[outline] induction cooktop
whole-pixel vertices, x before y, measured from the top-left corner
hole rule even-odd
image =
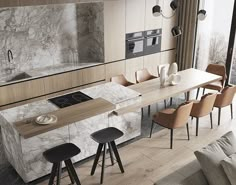
[[[79,91],[77,92],[72,93],[57,97],[49,99],[47,100],[49,101],[55,105],[60,108],[63,108],[71,106],[77,104],[91,100],[92,98],[85,94]]]

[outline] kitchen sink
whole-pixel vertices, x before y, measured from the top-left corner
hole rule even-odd
[[[28,74],[24,72],[23,72],[21,73],[20,73],[5,80],[5,82],[11,82],[25,79],[33,77]]]

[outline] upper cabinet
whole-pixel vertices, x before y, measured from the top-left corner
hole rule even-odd
[[[157,1],[155,0],[146,0],[146,4],[145,19],[145,30],[151,30],[155,29],[162,28],[162,18],[163,20],[162,16],[154,17],[152,12],[152,8],[156,5]],[[163,0],[159,0],[159,4],[162,8],[163,6]]]
[[[169,18],[163,18],[162,23],[162,45],[161,49],[162,51],[171,49],[176,48],[176,37],[173,37],[171,30],[173,27],[178,25],[177,18],[177,12],[174,14],[173,10],[171,9],[170,4],[172,0],[164,0],[162,8],[163,15],[169,17],[171,16],[173,17]]]
[[[143,31],[145,27],[145,0],[126,0],[126,33],[129,33]]]
[[[109,1],[104,1],[104,29],[105,49],[105,62],[110,62],[125,59],[125,0],[115,0],[117,1],[111,0],[107,0]]]

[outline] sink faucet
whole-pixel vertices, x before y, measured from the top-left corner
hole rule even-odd
[[[11,50],[8,50],[8,61],[10,64],[11,60],[13,60],[13,54]],[[10,57],[11,57],[11,58],[10,59]]]

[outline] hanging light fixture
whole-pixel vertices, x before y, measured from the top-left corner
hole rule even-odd
[[[157,0],[156,4],[153,8],[152,10],[153,14],[153,16],[157,17],[161,15],[161,8],[159,4],[159,0]]]
[[[205,0],[201,1],[203,2],[202,5],[203,3],[202,10],[201,8],[198,12],[198,19],[202,21],[206,18],[207,14],[206,15],[206,10],[204,8],[205,4]]]
[[[180,26],[176,26],[172,28],[171,31],[172,35],[175,37],[177,37],[181,35],[182,34],[182,30]]]
[[[177,8],[178,6],[178,1],[177,0],[173,0],[170,4],[170,6],[174,12]]]

